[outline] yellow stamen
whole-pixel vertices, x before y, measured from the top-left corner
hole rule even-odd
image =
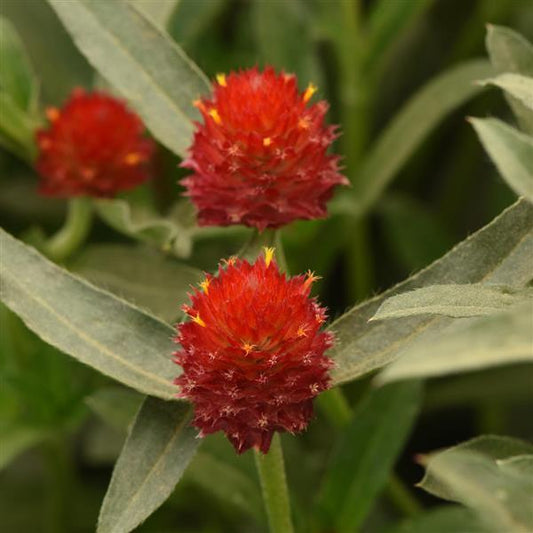
[[[217,124],[221,124],[222,122],[222,121],[218,112],[217,109],[213,108],[209,110],[209,114]]]
[[[208,294],[209,284],[210,286],[211,280],[208,278],[207,278],[199,284],[205,294]]]
[[[220,73],[216,75],[216,78],[219,85],[223,87],[226,87],[227,83],[225,74],[221,73]]]
[[[313,95],[317,90],[317,88],[313,83],[309,83],[308,87],[307,88],[304,93],[303,98],[304,102],[306,103],[310,100]]]
[[[202,327],[206,327],[206,326],[205,322],[201,319],[199,313],[194,317],[192,317],[193,322],[194,322],[201,326]]]
[[[234,265],[236,261],[236,257],[235,256],[231,256],[231,257],[227,259],[223,259],[224,264],[229,265],[227,266],[232,266]]]
[[[142,158],[141,154],[135,152],[131,152],[126,155],[123,160],[126,165],[132,166],[136,165],[140,162],[141,162]]]
[[[264,253],[264,257],[265,263],[267,267],[269,266],[274,256],[275,250],[275,248],[271,247],[263,247]]]
[[[246,357],[255,347],[255,345],[245,342],[242,347],[245,352]]]
[[[308,270],[306,274],[306,279],[304,282],[304,288],[306,288],[306,289],[313,283],[321,278],[320,276],[316,276],[311,270]]]
[[[298,123],[298,127],[301,129],[308,129],[310,126],[310,121],[308,117],[304,117],[300,119]]]
[[[205,111],[205,106],[201,100],[199,99],[197,99],[192,102],[192,104],[193,106],[202,111]]]
[[[269,137],[265,137],[263,140],[263,146],[265,146],[266,147],[271,145],[272,143],[272,139]]]
[[[297,336],[300,337],[306,337],[307,335],[306,331],[304,327],[300,327],[297,332]]]
[[[53,107],[48,107],[46,110],[46,116],[50,122],[54,122],[58,119],[60,115],[60,111],[57,108]]]

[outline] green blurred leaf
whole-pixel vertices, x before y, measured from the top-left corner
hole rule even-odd
[[[335,530],[341,532],[350,532],[358,530],[376,498],[385,485],[398,455],[401,451],[417,415],[421,399],[421,387],[419,382],[410,382],[372,391],[359,405],[353,416],[352,421],[335,449],[319,495],[319,508],[323,515],[324,525],[330,526],[335,523]]]
[[[97,533],[125,533],[133,530],[164,502],[170,495],[192,458],[200,441],[196,436],[197,431],[190,426],[191,410],[189,406],[182,403],[161,401],[154,398],[147,398],[140,409],[123,449],[114,469],[111,481],[100,512]]]
[[[533,138],[520,132],[497,119],[488,119],[470,119],[484,147],[497,167],[499,172],[513,190],[520,196],[524,196],[533,203]]]
[[[38,102],[38,83],[23,44],[16,30],[9,20],[0,16],[0,64],[2,67],[0,71],[0,86],[1,90],[11,97],[12,101],[22,110],[32,114],[36,113]]]
[[[180,0],[129,0],[132,4],[156,25],[161,28],[165,29],[176,8],[180,3]]]
[[[169,359],[175,347],[171,340],[173,333],[172,328],[152,316],[72,275],[50,262],[33,249],[0,230],[1,258],[1,294],[3,302],[24,320],[27,326],[48,343],[105,374],[125,384],[142,392],[167,399],[175,396],[175,386],[171,383],[179,368]]]
[[[384,301],[375,314],[370,320],[378,320],[426,314],[435,314],[453,317],[467,317],[483,315],[489,315],[521,302],[533,296],[533,291],[529,289],[516,289],[512,287],[479,284],[463,284],[433,285],[396,295]]]
[[[496,365],[503,365],[518,362],[533,362],[533,349],[531,323],[533,312],[533,299],[527,302],[517,305],[506,311],[484,317],[466,319],[444,320],[439,327],[420,336],[400,352],[397,359],[378,376],[379,383],[418,377],[439,376],[459,372],[476,370]]]
[[[533,76],[533,46],[522,36],[518,33],[508,28],[502,26],[488,25],[487,29],[486,44],[487,49],[491,62],[497,73],[514,73],[526,76]],[[519,100],[509,95],[505,95],[522,129],[530,134],[533,134],[533,113]]]
[[[483,88],[473,83],[477,80],[490,76],[494,72],[489,63],[483,60],[473,60],[452,68],[430,81],[412,97],[392,120],[381,134],[362,163],[362,167],[353,184],[354,188],[351,194],[354,205],[355,214],[362,214],[371,208],[383,191],[432,129],[446,116],[452,111],[480,92]]]
[[[515,98],[519,100],[527,107],[533,111],[533,78],[529,76],[525,76],[518,74],[506,73],[487,80],[483,80],[479,82],[482,85],[493,85],[502,89]]]
[[[0,134],[5,138],[4,145],[7,149],[14,145],[18,146],[17,155],[23,155],[25,160],[32,161],[36,152],[36,146],[34,140],[35,129],[40,125],[39,121],[29,115],[19,108],[8,94],[0,90]]]
[[[172,19],[169,31],[178,43],[183,46],[189,45],[198,39],[204,38],[209,31],[209,27],[213,20],[228,6],[226,0],[179,0],[176,11],[176,15]]]
[[[49,433],[40,428],[29,427],[18,425],[13,425],[0,429],[0,471],[5,467],[20,454],[38,444],[48,437]]]
[[[108,386],[97,390],[85,398],[85,403],[108,424],[119,431],[126,431],[139,409],[144,397],[131,389],[115,386]]]
[[[95,200],[96,211],[105,222],[118,231],[142,241],[154,244],[166,251],[171,251],[180,257],[185,257],[191,254],[192,243],[190,231],[176,219],[160,216],[148,208],[143,206],[133,205],[123,199]]]
[[[154,250],[141,247],[135,247],[124,245],[105,244],[101,245],[89,245],[70,266],[71,270],[81,275],[96,285],[117,295],[150,312],[167,323],[171,323],[181,316],[180,306],[187,301],[187,292],[202,279],[204,273],[194,268],[183,264]]]
[[[209,91],[209,82],[198,68],[169,36],[162,32],[138,10],[122,0],[110,2],[106,0],[48,0],[72,36],[77,45],[99,72],[121,92],[139,113],[154,136],[177,155],[184,156],[191,141],[193,129],[192,121],[200,115],[191,103],[201,95]]]
[[[395,359],[405,345],[426,331],[436,328],[446,319],[437,316],[410,317],[383,322],[368,322],[385,299],[396,294],[428,285],[448,283],[474,283],[482,281],[486,283],[524,285],[530,281],[531,275],[530,263],[533,241],[533,207],[527,202],[522,200],[514,204],[486,226],[468,238],[424,270],[382,294],[353,308],[331,324],[330,329],[335,335],[337,340],[329,355],[337,362],[332,374],[334,384],[347,382],[388,363]]]
[[[439,497],[449,500],[459,502],[475,510],[489,531],[501,533],[502,531],[529,532],[533,527],[533,507],[531,503],[531,495],[533,491],[533,478],[530,474],[533,460],[533,445],[506,437],[484,436],[431,455],[423,461],[426,466],[426,473],[420,485],[425,490]],[[508,462],[519,455],[519,463]]]
[[[413,518],[406,521],[398,527],[387,532],[389,533],[487,533],[489,531],[471,510],[456,506],[442,506],[422,513]]]
[[[308,82],[313,82],[320,87],[323,83],[323,77],[315,50],[310,20],[309,4],[299,0],[294,0],[283,2],[270,2],[257,0],[251,3],[251,18],[262,63],[268,64],[296,75],[300,83],[304,84],[303,89]]]

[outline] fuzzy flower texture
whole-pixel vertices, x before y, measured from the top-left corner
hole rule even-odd
[[[317,279],[312,273],[288,278],[280,271],[273,257],[273,249],[265,249],[265,255],[252,264],[245,260],[231,258],[219,267],[218,276],[208,276],[191,297],[191,305],[183,308],[191,319],[178,325],[176,341],[182,348],[175,353],[175,360],[184,370],[174,382],[182,388],[178,396],[192,401],[195,408],[194,426],[200,429],[200,437],[223,430],[239,454],[252,447],[267,453],[275,431],[296,433],[305,429],[313,413],[312,399],[330,386],[329,370],[333,363],[324,353],[333,343],[332,334],[320,330],[326,318],[325,311],[310,295],[311,284]]]
[[[150,177],[150,162],[154,149],[153,142],[143,136],[144,126],[139,117],[128,109],[123,101],[100,92],[86,93],[81,89],[75,89],[70,98],[62,109],[52,108],[47,109],[47,117],[50,123],[48,128],[39,130],[36,135],[39,152],[35,167],[41,176],[40,193],[51,196],[68,197],[84,195],[96,197],[110,197],[121,191],[130,189],[142,183]]]
[[[262,72],[254,68],[227,76],[218,74],[212,97],[194,102],[204,118],[203,124],[197,123],[193,144],[182,166],[190,169],[195,173],[181,181],[187,190],[187,194],[198,209],[199,225],[221,225],[243,224],[261,229],[279,227],[297,219],[313,219],[326,217],[326,202],[331,198],[334,186],[349,183],[339,172],[339,156],[327,154],[327,149],[336,137],[336,126],[324,126],[324,118],[329,105],[324,101],[308,105],[316,89],[311,83],[303,93],[299,92],[295,76],[283,73],[278,75],[269,67]]]

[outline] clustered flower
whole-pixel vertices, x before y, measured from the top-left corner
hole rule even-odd
[[[277,74],[270,66],[261,72],[256,68],[217,77],[212,96],[195,102],[203,117],[203,124],[197,122],[193,144],[182,166],[192,170],[193,174],[182,181],[190,198],[197,208],[199,224],[225,226],[239,223],[261,229],[279,227],[297,219],[314,219],[326,216],[326,202],[331,198],[334,186],[349,183],[339,172],[339,156],[327,154],[328,148],[336,137],[336,127],[323,125],[328,106],[325,100],[309,105],[316,88],[311,83],[302,94],[298,89],[295,76],[283,73]]]
[[[179,397],[190,400],[195,406],[194,426],[200,429],[200,436],[223,430],[239,454],[252,447],[267,453],[274,431],[297,433],[306,428],[313,412],[312,399],[330,386],[329,372],[332,362],[324,353],[333,343],[332,334],[320,330],[326,318],[325,311],[310,294],[312,283],[318,278],[310,272],[289,278],[280,271],[273,257],[273,249],[266,249],[265,254],[252,264],[245,260],[233,258],[220,265],[217,277],[209,275],[191,297],[191,305],[183,308],[190,319],[177,326],[178,333],[175,340],[181,347],[175,354],[175,360],[184,370],[175,382],[180,388]]]
[[[75,89],[62,109],[50,108],[46,111],[50,127],[37,131],[36,138],[39,150],[36,168],[41,177],[40,192],[46,195],[64,197],[84,195],[99,197],[110,197],[121,191],[131,189],[150,178],[150,161],[155,147],[152,141],[143,136],[144,126],[140,118],[126,107],[125,103],[118,99],[100,92],[87,93],[81,89]]]

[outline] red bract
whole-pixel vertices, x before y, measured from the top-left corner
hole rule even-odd
[[[179,325],[176,341],[182,345],[175,358],[184,371],[174,382],[181,387],[180,397],[190,400],[195,406],[194,425],[200,429],[200,436],[223,430],[239,454],[252,447],[267,453],[274,431],[295,433],[305,429],[313,413],[312,399],[329,386],[329,369],[333,362],[323,354],[334,343],[331,333],[319,330],[326,318],[325,311],[309,294],[312,283],[317,279],[312,273],[288,278],[280,272],[272,258],[273,250],[268,248],[265,255],[252,265],[245,260],[231,259],[219,268],[218,277],[208,276],[191,297],[191,306],[183,307],[191,319]]]
[[[48,128],[37,131],[36,135],[39,151],[36,167],[41,177],[40,192],[46,195],[65,197],[84,195],[99,197],[110,197],[121,191],[130,189],[150,178],[150,160],[154,150],[153,142],[143,136],[144,126],[139,117],[128,109],[123,101],[99,92],[87,94],[82,89],[76,89],[62,109],[51,108],[46,111],[50,124]]]
[[[255,68],[242,72],[218,76],[212,97],[195,102],[203,116],[204,124],[197,123],[189,158],[181,164],[195,173],[182,181],[198,211],[199,225],[221,225],[242,224],[260,229],[280,227],[296,219],[314,219],[326,216],[326,202],[331,198],[334,185],[349,183],[338,171],[339,156],[326,154],[328,147],[336,137],[336,127],[323,125],[328,105],[324,100],[309,106],[309,101],[316,89],[312,84],[302,94],[298,90],[295,77],[284,73],[277,75],[271,67],[261,72]]]

